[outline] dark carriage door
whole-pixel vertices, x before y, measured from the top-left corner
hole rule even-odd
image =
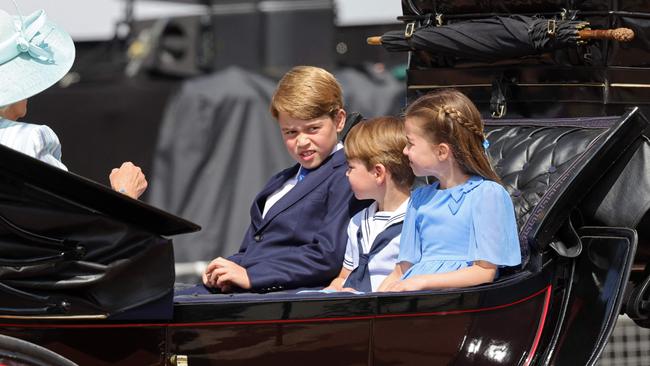
[[[176,297],[174,323],[169,325],[167,341],[169,357],[187,357],[189,365],[280,365],[368,365],[371,348],[371,322],[376,310],[375,296],[313,293],[293,294],[285,293],[213,295],[188,295]]]
[[[610,336],[620,312],[624,299],[624,294],[636,251],[638,238],[635,230],[626,228],[584,227],[577,231],[582,244],[582,254],[572,260],[569,281],[562,304],[565,309],[560,320],[556,323],[553,337],[545,345],[546,351],[538,357],[537,364],[578,365],[592,365],[596,364]]]
[[[163,327],[137,327],[129,329],[128,321],[148,322],[171,319],[174,276],[173,250],[170,239],[160,236],[196,230],[198,226],[122,195],[98,184],[46,164],[0,145],[0,334],[22,339],[50,349],[79,364],[105,365],[118,364],[150,364],[159,360],[165,332]]]

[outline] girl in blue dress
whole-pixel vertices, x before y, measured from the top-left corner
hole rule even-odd
[[[472,286],[492,282],[496,276],[498,267],[519,265],[521,256],[513,205],[509,195],[502,186],[498,177],[490,165],[486,151],[487,143],[483,133],[483,124],[478,110],[466,96],[456,90],[446,90],[423,96],[410,105],[406,111],[405,129],[408,143],[404,151],[416,176],[433,176],[438,179],[434,184],[414,189],[408,206],[400,241],[401,245],[396,268],[382,284],[378,291],[413,291],[429,289]]]

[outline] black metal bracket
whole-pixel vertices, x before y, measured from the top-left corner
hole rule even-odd
[[[492,82],[492,89],[490,103],[490,110],[492,118],[499,119],[504,117],[507,113],[507,102],[511,94],[511,89],[513,82],[507,79],[503,74],[499,74]]]
[[[561,256],[569,258],[576,258],[581,254],[583,247],[582,241],[573,224],[573,223],[570,217],[561,227],[558,233],[558,238],[549,244],[551,248],[552,248]]]

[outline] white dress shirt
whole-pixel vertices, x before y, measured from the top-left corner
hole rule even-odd
[[[268,196],[266,200],[262,214],[263,219],[267,213],[275,203],[276,203],[292,189],[294,188],[297,183],[298,174],[300,173],[300,168],[295,176],[289,179],[277,190]],[[343,144],[339,142],[330,154],[330,156],[342,148],[343,148]]]

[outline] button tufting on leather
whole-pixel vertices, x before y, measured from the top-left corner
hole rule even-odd
[[[509,125],[507,120],[502,120],[496,125],[486,124],[485,128],[491,143],[488,152],[492,163],[498,172],[504,185],[511,193],[515,209],[517,222],[520,228],[524,227],[529,220],[534,218],[529,216],[540,202],[551,186],[557,182],[562,176],[564,171],[572,164],[603,131],[599,128],[582,128],[574,126],[565,126],[557,125],[550,128],[546,125],[536,125],[536,120],[532,119],[523,126],[521,120]],[[522,250],[525,257],[528,252],[527,245],[523,243]]]

